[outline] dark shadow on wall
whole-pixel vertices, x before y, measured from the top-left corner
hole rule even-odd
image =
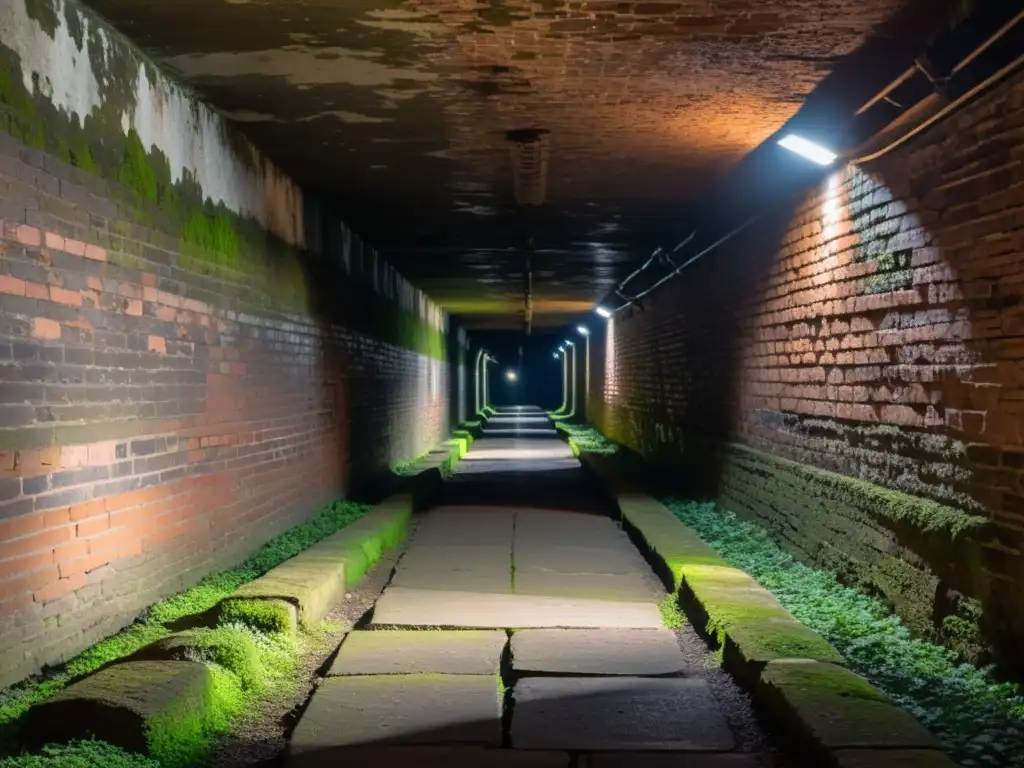
[[[393,490],[394,477],[388,468],[393,461],[411,458],[411,425],[400,420],[422,417],[417,411],[432,386],[447,404],[449,397],[447,363],[440,366],[440,381],[429,381],[434,374],[423,369],[425,357],[418,354],[413,368],[409,316],[401,317],[394,303],[380,294],[367,276],[373,272],[359,266],[369,264],[371,250],[353,237],[347,244],[341,221],[320,211],[307,214],[307,244],[318,247],[322,252],[301,251],[299,258],[302,284],[306,293],[308,312],[320,327],[316,343],[310,345],[309,376],[321,376],[324,384],[323,403],[331,411],[329,420],[338,437],[338,465],[336,470],[341,490],[347,497],[375,501]],[[438,418],[438,441],[446,424],[447,412],[444,408]],[[347,247],[350,265],[346,266],[344,253]],[[441,349],[446,355],[450,350],[445,342]]]
[[[620,399],[627,407],[623,414],[615,403],[604,404],[604,419],[611,428],[611,434],[668,475],[665,480],[693,495],[714,497],[718,494],[723,458],[721,445],[733,428],[741,383],[741,359],[745,316],[762,297],[762,284],[775,261],[796,207],[796,198],[791,196],[771,207],[771,213],[633,306],[616,314],[614,321],[615,347],[612,351]],[[705,244],[745,219],[720,215],[707,229]],[[697,244],[680,258],[702,249]]]

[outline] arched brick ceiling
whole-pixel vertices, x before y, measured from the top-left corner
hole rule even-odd
[[[300,181],[332,199],[345,219],[448,310],[491,325],[521,322],[526,284],[524,251],[531,236],[535,322],[553,324],[588,308],[624,268],[669,231],[681,231],[687,211],[731,165],[778,129],[837,62],[907,7],[904,0],[686,0],[622,2],[605,0],[87,0],[96,9],[156,58],[187,79]],[[522,213],[513,196],[513,170],[508,131],[543,129],[547,155],[545,205]]]

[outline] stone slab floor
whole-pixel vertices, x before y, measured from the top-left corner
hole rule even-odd
[[[289,747],[288,766],[366,766],[631,767],[749,768],[782,764],[761,738],[744,696],[707,658],[706,649],[692,630],[674,632],[662,627],[658,605],[666,593],[638,550],[608,513],[599,494],[546,415],[537,408],[516,408],[494,415],[445,488],[444,504],[427,512],[366,625],[347,636],[296,726]]]

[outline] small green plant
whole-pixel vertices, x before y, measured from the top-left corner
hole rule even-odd
[[[686,618],[680,608],[677,595],[673,593],[666,596],[659,604],[659,610],[663,626],[670,629],[678,629],[686,625]]]
[[[221,613],[221,620],[228,623],[238,623],[266,633],[287,633],[291,631],[292,625],[292,615],[288,608],[282,601],[274,600],[246,599],[234,599],[226,601],[223,605]]]
[[[160,763],[151,758],[126,752],[119,748],[102,741],[79,741],[64,745],[46,745],[39,754],[17,756],[0,759],[0,768],[162,768]]]
[[[601,455],[612,455],[618,452],[619,446],[607,439],[603,434],[593,427],[580,425],[574,425],[564,421],[556,421],[555,428],[569,436],[570,447],[577,456],[583,453],[591,453]]]
[[[674,515],[698,534],[728,562],[750,574],[778,599],[798,620],[830,642],[845,658],[849,667],[896,700],[935,734],[961,766],[1024,767],[1024,699],[1018,685],[996,681],[991,670],[960,662],[953,651],[913,637],[904,625],[879,601],[855,589],[842,585],[833,574],[805,566],[780,549],[765,529],[708,503],[698,503],[669,498],[663,500]]]

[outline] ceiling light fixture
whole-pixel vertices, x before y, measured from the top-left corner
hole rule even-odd
[[[600,316],[607,319],[611,317],[612,312],[606,308],[601,306],[597,306],[594,311]]]
[[[779,140],[778,144],[790,151],[823,166],[830,165],[838,156],[829,150],[815,143],[794,134],[790,134]]]

